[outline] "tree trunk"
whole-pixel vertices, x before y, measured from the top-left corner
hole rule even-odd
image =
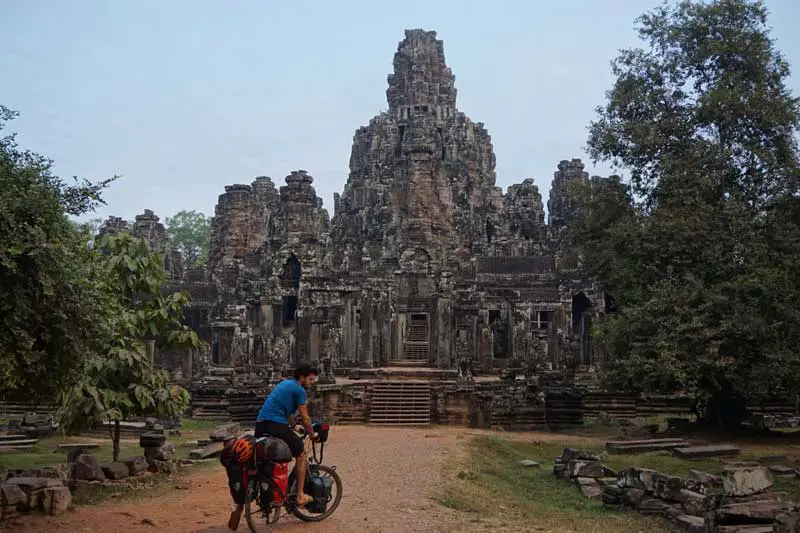
[[[118,463],[120,456],[120,440],[121,426],[119,420],[115,420],[114,425],[112,438],[113,452],[113,461]]]
[[[146,350],[149,361],[151,366],[155,365],[154,364],[155,348],[155,340],[146,340]]]

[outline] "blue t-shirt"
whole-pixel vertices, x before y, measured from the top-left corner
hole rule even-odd
[[[268,396],[258,414],[257,421],[269,421],[284,424],[288,424],[288,417],[296,412],[299,406],[306,404],[306,391],[302,385],[294,379],[286,379],[277,385]]]

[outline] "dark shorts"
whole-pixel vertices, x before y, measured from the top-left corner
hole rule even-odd
[[[283,424],[270,421],[257,421],[255,428],[255,437],[270,436],[283,440],[289,447],[293,457],[297,457],[305,451],[303,440],[287,424]]]

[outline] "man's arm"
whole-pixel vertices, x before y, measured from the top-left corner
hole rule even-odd
[[[307,405],[303,404],[298,407],[298,411],[302,424],[309,436],[313,436],[314,434],[312,423],[311,419],[308,413]]]

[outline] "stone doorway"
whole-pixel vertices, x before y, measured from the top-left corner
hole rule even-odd
[[[428,363],[430,354],[429,315],[426,313],[411,313],[407,318],[405,322],[405,329],[403,337],[403,346],[401,354],[401,358],[403,362],[424,363]]]

